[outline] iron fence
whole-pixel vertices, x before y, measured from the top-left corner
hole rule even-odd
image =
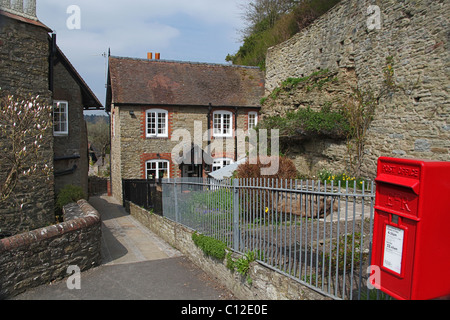
[[[244,254],[250,251],[256,252],[260,262],[296,280],[309,287],[335,299],[379,299],[385,297],[378,291],[369,290],[366,285],[368,276],[367,269],[370,264],[375,192],[373,182],[358,184],[354,182],[344,184],[331,182],[261,179],[237,179],[221,181],[198,178],[163,179],[163,208],[164,216],[203,234],[222,241],[233,250]]]

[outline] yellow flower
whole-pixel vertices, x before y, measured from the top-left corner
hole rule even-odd
[[[265,212],[266,213],[268,213],[269,209],[270,208],[266,207]]]

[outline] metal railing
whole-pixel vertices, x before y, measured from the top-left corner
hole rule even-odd
[[[230,248],[241,253],[256,252],[260,262],[315,290],[335,299],[380,299],[380,291],[369,291],[366,285],[368,276],[367,269],[370,264],[375,192],[373,183],[359,185],[355,182],[345,184],[330,182],[262,179],[237,179],[221,181],[198,178],[179,178],[177,179],[164,179],[162,183],[164,216],[205,235],[221,240]]]

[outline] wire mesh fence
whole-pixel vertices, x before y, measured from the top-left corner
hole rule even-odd
[[[256,252],[260,262],[324,294],[336,299],[377,299],[384,298],[380,292],[369,290],[366,284],[368,276],[367,269],[370,263],[375,191],[373,182],[358,184],[354,182],[344,184],[331,182],[263,179],[233,179],[221,181],[198,178],[163,179],[163,208],[164,216],[207,236],[223,241],[229,248],[244,254],[251,251]]]

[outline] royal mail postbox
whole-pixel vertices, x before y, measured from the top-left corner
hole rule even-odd
[[[376,191],[374,229],[372,252],[372,266],[377,266],[379,274],[373,278],[378,280],[380,289],[394,298],[408,300],[424,300],[450,296],[450,162],[438,162],[417,160],[388,158],[384,157],[378,160],[378,168],[376,182]]]

